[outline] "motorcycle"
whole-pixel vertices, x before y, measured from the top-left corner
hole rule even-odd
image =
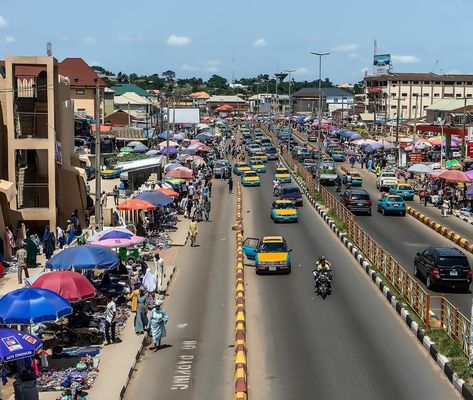
[[[342,184],[338,183],[336,185],[336,192],[341,192],[341,185]]]
[[[323,272],[318,274],[318,283],[316,283],[316,290],[317,294],[321,296],[325,300],[326,296],[331,294],[331,280],[332,282],[331,274],[328,272]]]
[[[274,187],[273,190],[273,195],[277,197],[280,195],[280,188],[278,187]]]

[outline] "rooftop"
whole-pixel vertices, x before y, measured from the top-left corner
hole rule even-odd
[[[139,95],[133,92],[127,92],[120,95],[115,95],[114,99],[114,103],[118,105],[125,105],[129,103],[135,105],[145,105],[150,104],[150,101],[145,97]]]
[[[237,96],[233,95],[222,95],[220,96],[211,96],[208,101],[208,102],[213,103],[245,103],[245,100]]]
[[[58,64],[58,71],[60,75],[64,76],[69,78],[71,86],[88,87],[95,87],[96,84],[95,79],[98,83],[101,88],[107,87],[105,83],[89,65],[81,58],[65,58],[62,62]]]
[[[441,75],[433,73],[391,73],[391,74],[376,76],[370,76],[366,77],[366,80],[370,81],[389,80],[387,81],[398,80],[414,80],[437,81],[473,81],[473,75],[459,74],[447,74]]]
[[[353,94],[339,88],[321,88],[322,96],[329,97],[336,97],[334,96],[343,97],[353,97]],[[315,97],[319,95],[319,88],[302,88],[292,94],[292,97]]]
[[[442,99],[425,108],[428,111],[444,111],[451,112],[455,111],[458,112],[462,112],[465,104],[465,99]],[[473,99],[466,99],[466,106],[473,106]]]
[[[116,91],[115,92],[115,96],[119,96],[125,94],[123,93],[131,92],[135,93],[140,96],[144,97],[148,97],[153,95],[140,87],[134,84],[125,84],[120,83],[112,87],[112,90]]]

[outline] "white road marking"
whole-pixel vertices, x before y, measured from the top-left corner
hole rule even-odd
[[[181,323],[183,324],[178,324],[177,327],[181,329],[187,326],[189,324],[187,323]]]

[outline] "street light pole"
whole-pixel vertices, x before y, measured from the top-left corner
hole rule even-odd
[[[319,161],[317,164],[317,191],[320,192],[320,177],[321,155],[321,145],[320,141],[321,135],[321,123],[322,117],[321,119],[322,110],[321,106],[322,98],[321,85],[321,81],[322,73],[321,75],[322,61],[322,57],[331,54],[328,52],[312,52],[310,53],[319,57],[319,70],[318,93],[318,123],[317,142],[317,146]]]
[[[291,73],[296,71],[296,69],[286,69],[288,70],[284,70],[284,72],[287,72],[289,77],[288,82],[288,121],[290,127],[291,109]],[[291,130],[291,135],[288,135],[287,143],[287,147],[288,153],[290,150],[290,141],[292,134],[292,128]]]
[[[95,167],[96,171],[95,176],[95,227],[97,231],[101,230],[102,226],[102,219],[103,213],[101,201],[101,141],[100,106],[100,89],[99,84],[97,79],[95,79],[95,91],[96,97],[95,102],[96,110],[95,108],[96,121],[95,144]]]

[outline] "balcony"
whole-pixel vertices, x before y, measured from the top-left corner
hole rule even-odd
[[[32,208],[49,208],[49,194],[48,183],[23,183],[19,184],[17,192],[17,209]]]
[[[48,139],[48,112],[25,111],[19,112],[18,111],[14,113],[15,138],[20,139],[26,139],[30,138],[41,139]]]

